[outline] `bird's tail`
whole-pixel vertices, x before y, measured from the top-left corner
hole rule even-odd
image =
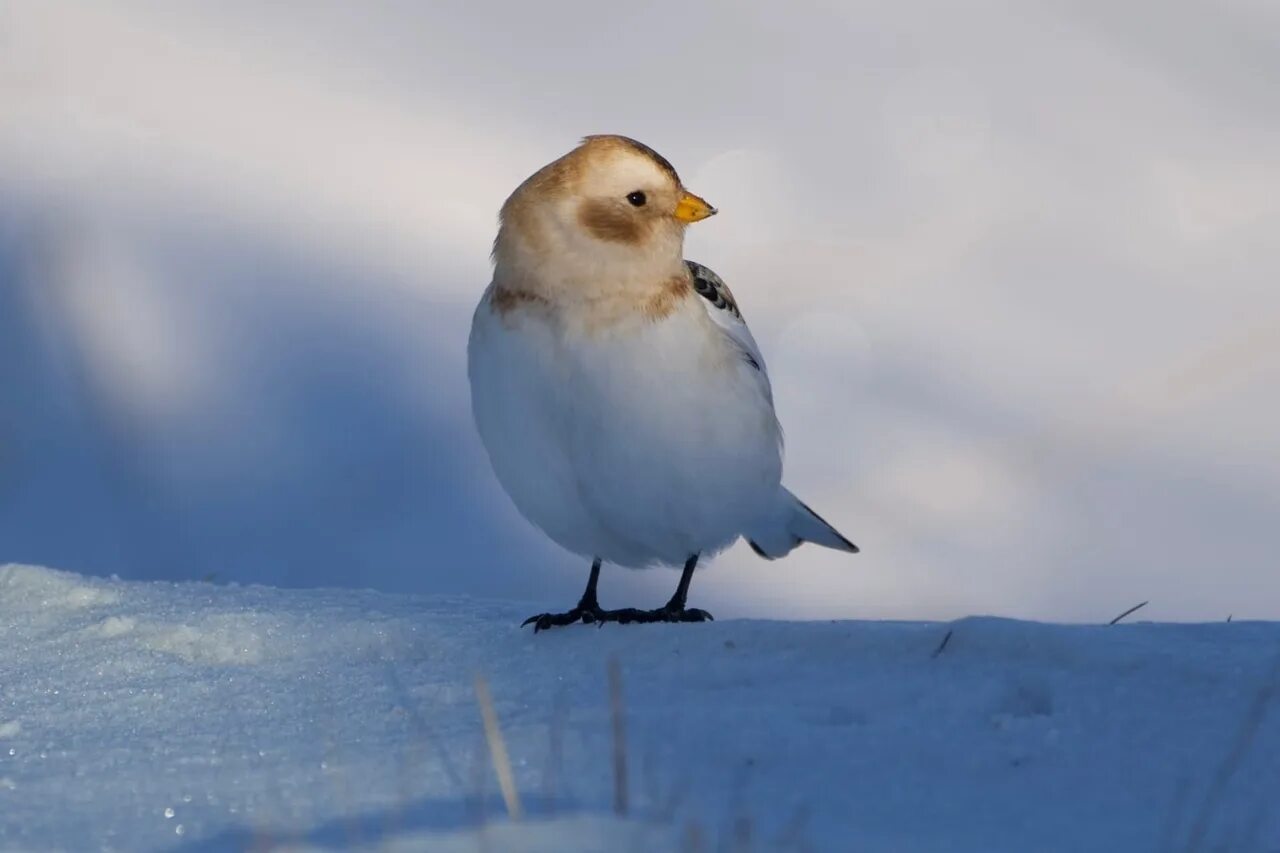
[[[767,559],[776,559],[784,556],[804,542],[812,542],[826,547],[851,553],[858,553],[859,549],[788,490],[780,487],[778,500],[773,513],[748,532],[747,538],[751,547],[758,555]]]

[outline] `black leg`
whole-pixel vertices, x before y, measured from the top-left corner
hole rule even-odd
[[[599,606],[597,596],[597,587],[602,560],[596,557],[593,561],[587,585],[577,605],[569,611],[557,614],[545,613],[530,617],[523,622],[521,627],[534,623],[534,633],[553,627],[572,624],[579,621],[586,623],[602,621],[599,617],[603,614]]]
[[[713,621],[711,614],[704,610],[686,607],[688,593],[693,574],[699,558],[699,554],[694,554],[686,562],[676,590],[667,605],[656,612],[664,615],[662,621]]]
[[[713,621],[711,614],[704,610],[686,607],[688,591],[699,557],[695,554],[686,561],[676,591],[666,605],[654,610],[642,610],[634,608],[626,608],[615,610],[602,610],[598,604],[597,585],[602,561],[597,557],[593,562],[587,586],[578,604],[568,612],[556,614],[545,613],[530,617],[521,626],[533,624],[535,633],[553,627],[569,625],[580,621],[586,624],[612,622],[623,624],[665,622],[692,622]]]
[[[676,591],[666,605],[654,610],[642,610],[631,608],[601,612],[597,617],[601,621],[622,623],[691,622],[713,621],[712,615],[704,610],[686,607],[688,591],[699,557],[696,553],[686,561]]]
[[[686,561],[677,589],[667,606],[668,608],[681,609],[685,608],[690,583],[700,555],[695,554]]]
[[[597,587],[602,562],[600,558],[595,558],[592,564],[588,582],[583,594],[578,604],[578,609],[583,609],[598,610]]]

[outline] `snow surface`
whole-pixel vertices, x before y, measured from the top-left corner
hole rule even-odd
[[[300,590],[96,579],[33,566],[0,567],[0,846],[5,849],[226,850],[252,849],[607,850],[713,849],[910,851],[1280,849],[1280,714],[1267,691],[1277,688],[1280,623],[1057,625],[974,617],[954,623],[722,621],[706,625],[573,627],[535,636],[518,622],[541,606],[343,590]],[[478,673],[490,684],[526,814],[518,824],[506,819],[473,686]],[[628,820],[615,819],[608,664],[616,658],[621,668],[631,810]]]

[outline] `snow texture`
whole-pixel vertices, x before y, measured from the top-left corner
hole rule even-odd
[[[973,617],[953,623],[723,621],[704,625],[575,627],[536,635],[516,627],[536,606],[343,590],[305,590],[96,579],[37,567],[0,567],[0,849],[240,851],[244,849],[617,850],[703,849],[912,851],[1280,849],[1280,709],[1275,708],[1280,626],[1274,623],[1058,625]],[[504,815],[473,686],[477,673],[489,683],[526,813],[518,824]],[[613,818],[612,720],[606,674],[611,659],[621,666],[631,809],[627,820]]]

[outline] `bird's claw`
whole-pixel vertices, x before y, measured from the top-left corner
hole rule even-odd
[[[580,621],[586,624],[604,621],[599,619],[599,615],[603,612],[598,609],[584,608],[579,606],[565,613],[543,613],[532,616],[522,622],[521,628],[533,624],[535,634],[553,627],[570,625]]]
[[[714,617],[707,611],[697,608],[675,607],[668,605],[650,612],[653,618],[649,621],[656,621],[672,623],[683,622],[695,622],[714,621]]]
[[[696,608],[688,608],[678,611],[678,618],[672,621],[691,622],[714,621],[714,617],[708,611]]]

